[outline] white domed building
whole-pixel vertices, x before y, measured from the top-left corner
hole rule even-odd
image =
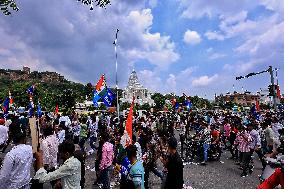
[[[135,100],[134,102],[139,104],[140,105],[147,104],[147,102],[150,106],[154,105],[154,100],[150,98],[152,94],[148,91],[148,89],[143,87],[139,82],[137,74],[135,70],[133,70],[129,78],[128,85],[124,91],[123,90],[122,98],[119,100],[123,103],[124,102],[132,103],[133,98],[134,96]]]

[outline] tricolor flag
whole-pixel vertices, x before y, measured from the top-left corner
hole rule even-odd
[[[97,83],[95,88],[93,98],[93,102],[95,107],[98,107],[98,103],[97,103],[101,98],[100,94],[106,87],[105,78],[103,74],[100,79]]]
[[[8,96],[4,102],[2,109],[3,109],[4,116],[5,118],[8,114],[9,109],[9,105],[10,101]]]

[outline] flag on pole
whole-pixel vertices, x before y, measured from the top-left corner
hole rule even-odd
[[[58,114],[59,110],[58,104],[56,104],[55,113],[56,114]]]
[[[175,106],[175,110],[178,110],[180,108],[180,104],[177,102],[176,101],[174,108]]]
[[[9,103],[12,104],[13,104],[13,99],[11,95],[11,92],[9,90]]]
[[[27,90],[27,93],[31,96],[33,96],[34,95],[35,85],[30,86]]]
[[[112,102],[115,98],[115,94],[108,88],[106,88],[105,92],[102,97],[104,103],[107,107],[111,107],[112,103]]]
[[[42,114],[42,112],[41,107],[39,102],[38,105],[37,112],[38,118],[41,118]]]
[[[127,146],[131,144],[132,144],[132,131],[133,115],[134,99],[134,97],[132,103],[132,104],[129,111],[126,123],[126,125],[125,129],[127,133],[129,141],[128,139],[127,143]]]
[[[281,86],[277,85],[277,96],[280,100],[281,98],[281,94],[280,87]]]
[[[34,112],[34,104],[32,98],[33,97],[30,97],[30,101],[28,109],[28,113],[29,117],[32,117]]]
[[[256,100],[256,104],[255,107],[256,111],[260,111],[260,105],[258,100]]]
[[[4,102],[4,104],[2,108],[3,110],[4,116],[5,118],[8,114],[9,109],[9,105],[10,101],[8,96]]]
[[[101,95],[100,94],[106,87],[105,78],[103,74],[100,79],[97,83],[94,91],[93,98],[93,102],[95,107],[98,107],[98,103],[97,102],[101,99]]]
[[[186,105],[187,109],[190,110],[193,105],[191,101],[188,99],[187,98]]]

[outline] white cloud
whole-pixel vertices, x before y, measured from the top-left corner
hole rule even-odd
[[[153,17],[151,9],[145,9],[145,1],[122,0],[113,2],[107,9],[101,9],[96,7],[94,11],[89,11],[88,7],[72,1],[67,1],[61,2],[54,0],[43,2],[36,2],[32,4],[22,1],[18,3],[22,10],[16,15],[7,20],[4,16],[0,18],[0,24],[6,26],[0,29],[0,36],[1,40],[0,50],[0,67],[20,69],[24,63],[35,69],[56,71],[68,77],[81,82],[94,82],[101,74],[105,73],[108,78],[108,85],[113,85],[115,80],[114,47],[112,43],[114,41],[116,28],[120,29],[118,37],[118,72],[123,73],[127,70],[131,69],[133,64],[142,60],[148,66],[153,66],[162,69],[166,69],[181,57],[176,51],[175,43],[172,41],[170,36],[158,33],[154,33],[150,31],[153,24]],[[120,87],[124,86],[127,80],[128,74],[119,74],[118,78]],[[56,9],[59,5],[62,9]],[[7,62],[13,63],[7,66]],[[45,7],[43,10],[39,7]]]
[[[207,49],[206,50],[207,53],[211,53],[213,50],[213,48],[211,47]]]
[[[185,43],[190,44],[194,44],[192,45],[196,44],[199,44],[201,42],[201,38],[199,34],[198,33],[198,32],[190,30],[188,30],[184,33],[184,37],[183,39]]]
[[[283,33],[284,31],[284,21],[280,23],[271,27],[270,29],[263,33],[259,35],[253,36],[240,46],[235,49],[237,52],[244,53],[248,53],[251,55],[259,55],[263,56],[264,55],[268,55],[272,53],[277,53],[276,49],[282,49],[284,45]]]
[[[216,53],[212,54],[209,58],[209,59],[214,60],[226,57],[228,55],[220,53],[219,53]]]
[[[239,12],[243,10],[249,10],[255,7],[258,3],[257,1],[245,0],[232,1],[220,0],[216,0],[212,1],[204,0],[193,1],[185,0],[180,0],[180,6],[182,10],[182,12],[181,16],[189,19],[207,17],[211,18],[217,15],[223,14],[226,15],[234,14]]]
[[[138,72],[138,76],[141,81],[141,84],[143,84],[143,86],[151,90],[151,92],[155,92],[159,90],[161,90],[162,82],[161,78],[158,75],[158,74],[150,70],[143,70]]]
[[[170,36],[163,36],[159,33],[150,33],[150,28],[152,24],[153,17],[151,13],[151,9],[145,9],[141,11],[134,11],[130,12],[129,16],[130,22],[129,24],[134,26],[138,21],[138,27],[136,31],[140,36],[141,48],[135,48],[129,49],[125,51],[126,56],[129,58],[130,62],[134,62],[141,59],[145,59],[154,65],[162,69],[167,69],[171,64],[175,62],[180,58],[179,54],[175,52],[175,43],[170,40]]]
[[[219,77],[218,74],[213,75],[212,77],[206,76],[208,75],[202,76],[193,80],[192,81],[192,86],[197,87],[202,87],[207,86],[212,83],[216,81],[218,78]]]
[[[207,31],[205,34],[206,37],[210,40],[218,40],[222,41],[226,38],[224,36],[216,31],[211,32],[213,31]]]
[[[177,88],[175,87],[177,87],[177,83],[176,79],[177,79],[175,75],[173,74],[169,74],[169,76],[167,80],[166,81],[166,88],[168,92],[172,92],[176,93],[177,92]]]
[[[149,4],[151,8],[155,8],[157,6],[158,2],[158,0],[149,0]]]

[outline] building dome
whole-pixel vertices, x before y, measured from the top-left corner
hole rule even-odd
[[[151,93],[145,88],[140,84],[137,74],[135,70],[133,70],[129,76],[128,85],[124,91],[123,92],[123,97],[119,100],[122,102],[127,102],[131,103],[134,96],[135,102],[136,103],[137,103],[141,105],[147,103],[153,106],[154,102],[151,98]]]

